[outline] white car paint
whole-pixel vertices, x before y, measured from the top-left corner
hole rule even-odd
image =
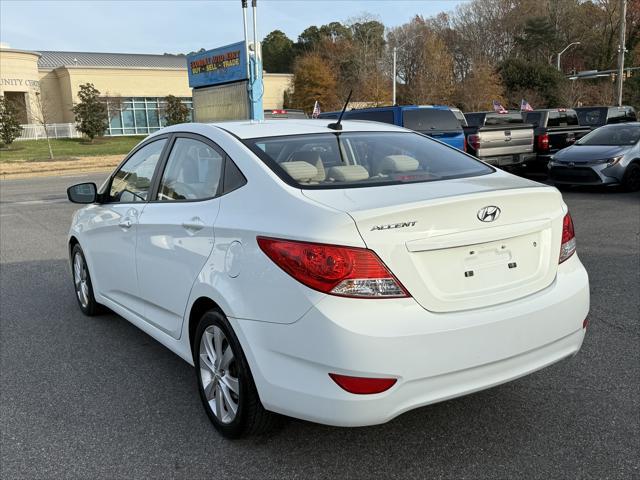
[[[97,302],[106,305],[193,365],[190,332],[190,311],[198,298],[212,299],[229,319],[247,357],[261,401],[268,410],[321,423],[348,426],[382,423],[410,409],[487,388],[530,373],[576,353],[582,344],[589,305],[588,277],[576,254],[558,266],[563,218],[567,210],[558,190],[499,171],[483,176],[413,184],[309,191],[286,184],[239,139],[301,134],[331,133],[322,120],[281,120],[261,123],[184,124],[163,129],[144,141],[175,133],[194,133],[215,142],[235,163],[247,179],[246,185],[222,196],[201,202],[95,203],[76,211],[69,234],[83,247]],[[373,249],[411,294],[410,298],[362,299],[327,295],[301,284],[270,260],[257,245],[257,235]],[[332,372],[361,377],[393,377],[399,380],[390,390],[369,396],[346,393],[327,374]],[[381,123],[344,121],[343,132],[392,132],[405,130]],[[453,265],[485,265],[491,282],[463,279]],[[485,225],[476,218],[477,210],[488,205],[500,205],[503,213],[495,223]],[[513,256],[523,260],[520,270],[500,271],[490,262]],[[400,222],[415,222],[411,227],[376,230],[375,225],[393,225]],[[188,228],[196,221],[202,228]],[[127,229],[119,225],[131,221]]]

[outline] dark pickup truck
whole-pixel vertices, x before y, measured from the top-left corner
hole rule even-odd
[[[467,152],[488,163],[500,167],[518,166],[536,158],[533,146],[533,129],[532,125],[524,123],[521,111],[505,111],[504,113],[489,111],[487,112],[464,113],[468,126],[463,127],[467,142]]]
[[[533,125],[534,129],[534,149],[537,155],[538,160],[547,163],[551,155],[564,148],[572,145],[579,139],[591,131],[591,128],[586,126],[580,126],[576,111],[572,109],[567,109],[560,108],[556,109],[538,109],[531,111],[523,112],[523,118],[525,122]]]
[[[607,124],[632,122],[637,121],[637,114],[634,108],[630,106],[592,106],[588,107],[579,107],[575,108],[580,125],[590,127],[594,129]]]

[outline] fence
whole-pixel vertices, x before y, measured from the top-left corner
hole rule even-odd
[[[53,124],[47,125],[47,131],[49,135],[49,138],[79,138],[83,136],[76,128],[75,124],[71,123],[61,123],[59,124]],[[21,125],[23,129],[22,134],[17,140],[37,140],[46,138],[44,126],[36,124],[28,124],[26,125]]]

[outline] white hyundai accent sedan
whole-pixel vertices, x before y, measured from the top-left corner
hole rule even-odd
[[[70,201],[89,204],[75,213],[68,240],[75,289],[81,310],[91,316],[108,307],[194,365],[202,403],[216,428],[229,438],[265,430],[279,414],[337,426],[359,426],[383,423],[409,410],[504,383],[571,356],[581,349],[589,306],[588,276],[576,254],[573,222],[558,190],[500,171],[438,141],[398,127],[371,122],[345,121],[337,131],[321,120],[292,120],[257,123],[184,124],[162,129],[139,144],[99,189],[89,182],[68,189]]]

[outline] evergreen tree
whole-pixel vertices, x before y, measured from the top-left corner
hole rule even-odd
[[[86,135],[92,141],[97,136],[103,135],[108,127],[108,119],[107,108],[104,102],[100,101],[99,97],[100,93],[90,82],[81,86],[78,95],[80,101],[73,109],[78,130]]]
[[[17,111],[11,102],[7,101],[3,96],[0,96],[0,143],[9,149],[14,140],[20,136],[23,131],[17,116]]]
[[[279,30],[274,30],[266,36],[262,43],[262,48],[263,68],[270,73],[290,73],[294,54],[294,44],[292,40],[287,37],[285,33]]]
[[[169,94],[165,99],[164,115],[167,126],[185,123],[188,121],[189,109],[182,102],[179,98]]]

